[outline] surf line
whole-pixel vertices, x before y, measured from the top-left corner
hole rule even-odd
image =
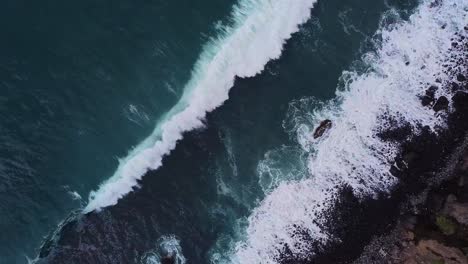
[[[120,161],[117,169],[113,176],[99,186],[99,190],[90,192],[88,205],[84,209],[85,213],[100,209],[117,204],[118,200],[138,186],[138,182],[148,170],[155,170],[162,166],[163,157],[168,154],[175,148],[178,141],[182,139],[183,133],[203,127],[203,121],[207,113],[212,111],[223,104],[228,98],[228,94],[233,85],[236,76],[241,78],[252,77],[262,72],[267,62],[273,59],[278,59],[281,55],[284,43],[291,35],[299,30],[299,26],[307,21],[310,17],[310,11],[317,0],[241,0],[234,8],[231,15],[235,24],[223,30],[218,38],[212,40],[207,44],[195,65],[191,79],[186,85],[180,101],[164,116],[150,136],[130,152],[128,156]]]

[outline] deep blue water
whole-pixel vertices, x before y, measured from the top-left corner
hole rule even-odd
[[[151,134],[167,113],[183,97],[186,84],[196,73],[200,54],[225,33],[223,29],[237,25],[232,13],[237,1],[142,0],[138,1],[110,0],[68,2],[52,0],[42,1],[8,1],[1,4],[0,13],[0,232],[0,263],[24,263],[37,257],[38,263],[158,263],[161,241],[178,242],[184,259],[189,263],[210,263],[210,258],[229,259],[234,242],[245,238],[248,217],[270,191],[279,185],[274,181],[301,180],[304,176],[307,158],[289,129],[291,103],[306,98],[314,98],[311,108],[333,98],[338,87],[343,84],[342,72],[351,68],[367,70],[360,59],[363,54],[376,48],[372,42],[379,27],[395,22],[389,19],[382,22],[382,16],[392,10],[405,21],[417,5],[418,1],[388,0],[319,0],[310,12],[310,17],[284,44],[281,57],[269,61],[262,72],[252,77],[236,79],[226,102],[208,114],[203,127],[186,133],[173,152],[164,157],[162,166],[144,176],[137,187],[115,205],[85,214],[80,213],[88,202],[88,194],[115,173],[121,158]],[[271,43],[266,42],[259,50],[266,49]],[[239,47],[239,57],[244,55]]]

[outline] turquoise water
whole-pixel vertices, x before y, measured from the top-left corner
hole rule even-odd
[[[418,66],[419,51],[403,56],[406,46],[396,52],[386,52],[396,37],[384,29],[407,21],[418,5],[427,13],[425,1],[380,0],[266,1],[262,0],[188,1],[120,1],[82,1],[78,3],[15,1],[3,3],[0,13],[0,192],[0,263],[26,263],[28,258],[41,263],[159,263],[164,254],[178,255],[178,263],[254,263],[265,251],[256,242],[259,236],[269,245],[285,234],[277,231],[284,225],[306,224],[301,209],[307,210],[311,200],[300,184],[320,177],[321,169],[335,172],[336,178],[368,149],[355,153],[340,145],[345,143],[359,150],[368,141],[353,142],[356,122],[367,130],[369,122],[356,118],[348,112],[337,114],[340,103],[365,117],[375,116],[371,104],[367,113],[360,102],[353,108],[355,98],[375,99],[373,105],[396,109],[385,92],[394,89],[394,98],[414,91],[400,91],[401,85],[390,86],[402,79],[410,84],[417,82],[406,75],[425,77],[426,71],[409,70],[393,71],[395,78],[388,81],[388,65],[397,65],[401,56]],[[317,142],[308,138],[319,118],[337,119],[336,130],[329,137]],[[407,119],[430,123],[434,120],[411,108]],[[423,30],[433,30],[432,24],[421,18],[414,23]],[[444,5],[439,14],[460,15]],[[374,60],[380,50],[395,57]],[[371,184],[387,186],[370,178],[360,177]],[[320,153],[331,153],[328,159],[320,160]],[[317,185],[314,196],[326,192]],[[337,154],[349,154],[350,159],[340,159]],[[330,106],[325,103],[337,97],[337,103]],[[455,30],[464,18],[453,22]],[[308,225],[317,237],[322,234]],[[429,75],[432,61],[427,59]],[[349,91],[364,91],[356,96]],[[419,37],[411,27],[407,31]],[[402,32],[401,44],[407,43]],[[378,77],[370,74],[373,70],[379,73]],[[341,123],[352,125],[343,129]]]

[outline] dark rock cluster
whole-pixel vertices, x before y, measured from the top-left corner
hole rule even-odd
[[[363,251],[362,255],[353,263],[358,264],[370,263],[407,264],[468,264],[468,112],[468,97],[467,72],[466,68],[468,44],[465,37],[461,34],[454,37],[451,50],[458,51],[457,56],[452,56],[451,61],[456,63],[456,67],[444,65],[448,74],[454,76],[452,83],[440,84],[445,89],[453,93],[450,99],[444,96],[436,97],[439,86],[431,85],[420,98],[422,105],[432,108],[436,114],[441,111],[448,111],[448,129],[441,131],[436,143],[431,143],[430,137],[423,138],[419,143],[414,140],[403,146],[401,158],[396,162],[402,170],[394,170],[394,175],[398,176],[407,187],[405,192],[411,191],[409,198],[403,204],[395,227],[390,231],[382,235],[376,235]],[[442,161],[436,167],[425,161]]]
[[[418,204],[418,208],[401,216],[394,230],[387,235],[374,239],[366,248],[360,258],[355,262],[356,264],[371,263],[406,264],[436,264],[440,263],[449,264],[468,264],[468,257],[468,148],[464,147],[465,149],[456,165],[449,171],[451,178],[438,187],[422,195],[423,204]],[[418,199],[414,198],[412,203],[418,203]]]
[[[377,192],[376,196],[363,199],[356,197],[351,189],[345,185],[334,202],[335,206],[325,213],[327,221],[321,227],[335,237],[323,245],[300,233],[304,241],[310,241],[310,254],[294,255],[286,248],[282,250],[279,262],[283,264],[319,263],[392,264],[467,264],[468,244],[468,175],[468,84],[467,79],[468,43],[467,38],[468,26],[464,32],[456,34],[453,38],[450,50],[451,57],[443,65],[445,74],[452,78],[448,81],[443,81],[435,75],[433,80],[428,80],[427,88],[420,96],[421,104],[446,121],[446,126],[436,127],[434,131],[428,127],[414,127],[399,116],[382,116],[380,121],[385,129],[377,132],[377,136],[384,141],[394,142],[400,146],[400,150],[389,172],[400,181],[389,194]],[[319,125],[314,134],[314,138],[322,137],[332,123],[325,120]]]

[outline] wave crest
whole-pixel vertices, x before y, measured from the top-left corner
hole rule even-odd
[[[138,181],[149,170],[155,170],[161,166],[163,157],[171,152],[176,146],[177,141],[182,139],[183,133],[202,127],[206,113],[211,111],[223,104],[228,98],[229,89],[233,86],[235,77],[251,77],[261,72],[268,61],[279,58],[284,43],[295,32],[299,30],[299,25],[305,22],[309,18],[311,9],[316,0],[297,0],[293,1],[283,0],[272,1],[266,0],[241,0],[239,4],[235,6],[232,16],[234,26],[224,29],[220,37],[208,43],[195,66],[192,74],[192,78],[186,86],[182,98],[159,123],[153,134],[132,151],[125,159],[121,160],[118,169],[112,177],[101,185],[98,191],[91,192],[85,212],[96,210],[116,204],[118,200],[138,186]]]

